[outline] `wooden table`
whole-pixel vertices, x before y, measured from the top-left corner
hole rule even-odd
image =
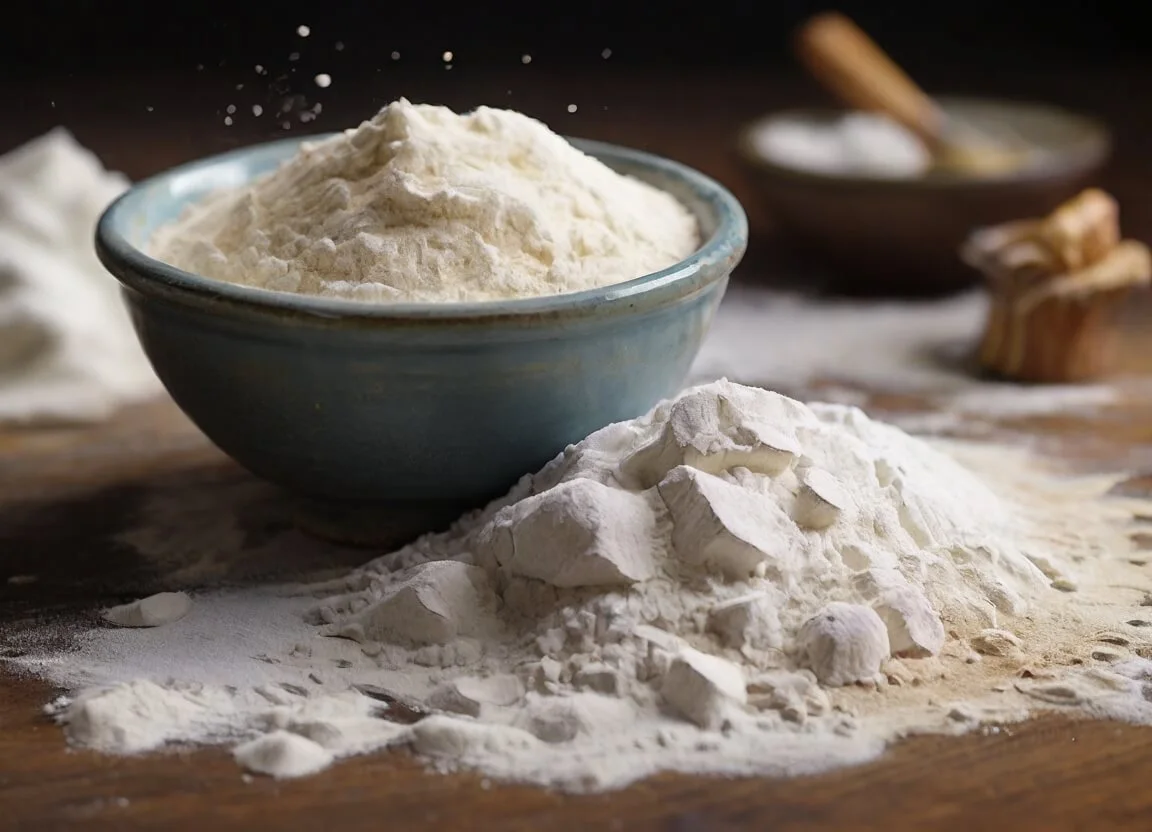
[[[0,676],[0,829],[248,829],[265,824],[284,829],[532,829],[791,830],[1152,829],[1152,729],[1046,719],[987,736],[920,738],[899,744],[874,765],[790,781],[706,779],[666,775],[602,797],[564,797],[528,787],[486,786],[479,777],[429,775],[403,753],[351,759],[313,778],[283,783],[258,778],[247,783],[225,751],[214,749],[123,759],[70,750],[40,709],[54,692],[40,681]],[[244,535],[259,538],[259,523],[282,522],[274,500],[201,438],[169,402],[163,401],[129,410],[109,424],[85,429],[0,433],[0,577],[36,575],[35,583],[0,583],[0,634],[12,635],[33,620],[82,621],[103,605],[172,585],[174,573],[232,583],[264,580],[286,568],[349,567],[367,559],[363,551],[337,551],[334,563],[279,562],[265,554],[189,552],[184,562],[151,562],[115,540],[157,491],[186,495],[191,505],[220,489],[242,489],[257,506]],[[603,101],[608,110],[590,110],[573,132],[647,147],[703,168],[749,196],[727,149],[737,123],[764,108],[804,99],[803,88],[770,79],[723,76],[676,80],[674,91],[658,79],[636,76],[614,80],[556,78],[510,103],[541,115],[573,97]],[[110,162],[136,177],[234,141],[259,139],[256,129],[221,137],[223,128],[199,129],[196,99],[168,120],[148,119],[140,102],[159,101],[164,86],[152,78],[111,101],[70,87],[69,125]],[[1152,185],[1152,165],[1137,153],[1144,123],[1127,111],[1133,75],[1109,78],[1083,73],[1052,86],[1070,106],[1092,105],[1120,126],[1120,153],[1106,183],[1124,199],[1127,229],[1148,241],[1152,237],[1152,200],[1140,201]],[[1128,449],[1152,441],[1152,401],[1136,400],[1093,418],[1053,417],[1014,424],[1013,428],[1046,436],[1086,457],[1118,463]],[[459,105],[501,96],[510,79],[489,78],[462,90],[431,80],[409,94]],[[0,125],[0,148],[50,127],[52,111],[33,100],[27,122]],[[739,279],[756,281],[770,276],[763,216],[749,203],[758,239]],[[402,90],[376,89],[327,108],[345,120]],[[1128,353],[1133,367],[1146,370],[1149,341],[1138,318]],[[1003,81],[1005,92],[1031,96],[1046,86],[1041,78]],[[17,651],[20,644],[0,639],[1,650]]]

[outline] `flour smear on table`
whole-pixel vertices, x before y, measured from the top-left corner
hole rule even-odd
[[[664,769],[706,774],[796,775],[874,759],[891,740],[918,731],[961,733],[1049,708],[1150,722],[1152,709],[1141,693],[1152,678],[1152,666],[1138,656],[1149,647],[1151,575],[1129,540],[1135,517],[1152,509],[1141,501],[1106,495],[1114,478],[1068,479],[1011,449],[922,442],[847,405],[802,403],[771,392],[722,381],[691,389],[639,419],[604,427],[519,483],[506,498],[327,583],[199,594],[185,617],[154,629],[92,629],[61,653],[32,649],[12,663],[70,690],[48,708],[73,743],[117,754],[136,754],[182,743],[227,743],[249,771],[282,777],[308,775],[347,755],[405,747],[436,770],[474,769],[487,776],[574,791],[608,791]]]
[[[93,422],[109,417],[117,408],[155,395],[161,388],[139,346],[117,284],[98,261],[92,241],[100,212],[129,185],[124,176],[106,171],[97,158],[60,127],[0,157],[0,425]]]
[[[811,398],[812,393],[846,403],[863,403],[878,395],[919,397],[928,409],[903,410],[889,404],[883,415],[913,433],[988,434],[1000,421],[1046,415],[1091,413],[1120,402],[1133,381],[1076,385],[1022,385],[980,377],[971,356],[984,325],[988,302],[982,291],[933,300],[857,300],[814,297],[800,292],[739,285],[731,287],[691,372],[696,384],[722,376]]]

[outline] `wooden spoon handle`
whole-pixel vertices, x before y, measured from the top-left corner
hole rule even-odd
[[[798,57],[816,79],[847,105],[856,109],[883,113],[915,134],[931,146],[939,145],[943,119],[936,105],[863,31],[844,15],[829,11],[811,18],[797,33],[795,46]]]

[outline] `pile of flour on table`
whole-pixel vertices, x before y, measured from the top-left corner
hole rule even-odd
[[[962,732],[1055,706],[1137,720],[1152,720],[1152,708],[1140,694],[1152,670],[1138,655],[1149,644],[1151,578],[1128,538],[1134,515],[1150,511],[1141,501],[1104,496],[1115,478],[1064,479],[1008,449],[929,445],[848,406],[802,403],[771,392],[722,381],[691,389],[639,419],[608,426],[570,448],[488,507],[325,585],[201,595],[187,616],[165,628],[91,631],[69,654],[26,655],[17,662],[66,686],[88,685],[48,707],[75,743],[113,753],[137,753],[180,742],[231,742],[239,762],[250,770],[288,777],[317,771],[339,757],[403,745],[437,769],[474,769],[488,776],[581,791],[612,789],[661,770],[709,773],[793,775],[868,760],[908,731]]]
[[[119,407],[154,395],[160,387],[137,341],[115,281],[96,258],[93,241],[96,222],[104,208],[128,186],[124,176],[106,171],[97,158],[63,129],[56,129],[0,157],[0,423],[84,422],[104,419]]]
[[[538,121],[512,111],[483,107],[461,116],[444,107],[412,104],[401,99],[383,108],[373,119],[331,138],[306,145],[276,171],[246,187],[215,193],[156,235],[151,247],[155,256],[184,269],[210,278],[274,290],[378,302],[450,302],[496,300],[568,293],[627,281],[672,265],[698,248],[699,232],[694,216],[671,195],[615,171],[580,151]]]

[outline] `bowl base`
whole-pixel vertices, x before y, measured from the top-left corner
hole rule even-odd
[[[476,506],[459,502],[340,502],[302,498],[297,501],[293,517],[296,526],[306,534],[341,545],[382,550],[381,554],[397,549],[426,533],[447,529],[460,516]]]

